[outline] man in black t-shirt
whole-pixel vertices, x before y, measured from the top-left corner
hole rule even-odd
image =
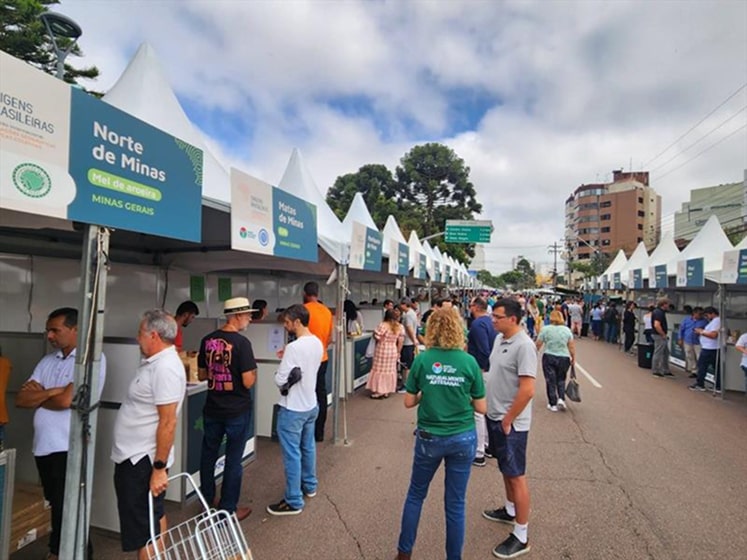
[[[201,490],[208,504],[215,505],[220,509],[235,513],[240,521],[251,513],[250,507],[238,507],[243,470],[241,462],[250,427],[252,404],[250,389],[256,381],[257,366],[250,341],[241,334],[251,322],[252,309],[247,298],[238,297],[226,300],[224,304],[225,325],[202,339],[198,357],[199,379],[208,381],[207,399],[203,410],[203,422],[204,432],[201,452],[200,473]],[[226,439],[223,481],[220,500],[216,500],[215,467],[224,435]]]
[[[667,317],[666,312],[670,306],[670,300],[666,298],[662,298],[657,302],[657,306],[652,312],[652,335],[654,343],[654,349],[652,359],[652,371],[653,375],[658,377],[673,376],[669,369],[669,354],[667,333],[668,333]]]

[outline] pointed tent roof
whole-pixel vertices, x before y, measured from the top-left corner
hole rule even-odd
[[[169,83],[152,47],[147,43],[142,43],[127,67],[114,85],[104,96],[102,100],[202,150],[203,154],[203,196],[230,203],[230,177],[225,168],[209,150],[202,134],[188,118]]]
[[[627,285],[629,278],[629,271],[637,269],[643,269],[647,264],[649,257],[644,243],[640,241],[630,258],[625,265],[620,271],[622,282]]]
[[[736,249],[740,250],[744,249],[747,249],[747,234],[746,234],[740,243],[739,243],[733,248]]]
[[[675,244],[672,232],[666,232],[655,249],[650,255],[647,263],[643,269],[643,279],[649,278],[649,268],[668,263],[673,260],[676,262],[680,252]],[[667,270],[668,274],[673,271]],[[676,267],[673,272],[676,273]]]
[[[426,267],[427,265],[427,255],[420,241],[416,232],[413,229],[410,233],[407,243],[409,247],[409,252],[410,270],[414,269],[417,262],[419,262],[419,255],[422,254],[426,255]],[[389,222],[387,220],[387,225]]]
[[[396,241],[397,243],[408,244],[403,235],[394,216],[390,215],[387,218],[383,231],[383,245],[382,252],[385,257],[389,257],[390,244],[392,240]]]
[[[623,250],[621,248],[613,260],[605,271],[600,278],[606,276],[610,281],[612,278],[612,274],[620,272],[627,262],[627,259]]]
[[[707,221],[701,230],[682,252],[676,260],[672,270],[668,269],[668,275],[676,274],[676,262],[689,259],[700,258],[704,258],[704,273],[720,271],[723,263],[723,253],[733,249],[732,245],[725,234],[715,213]]]
[[[371,229],[378,231],[378,228],[372,218],[364,200],[362,193],[357,192],[354,196],[349,209],[342,223],[343,231],[346,236],[344,239],[349,242],[352,238],[353,226],[353,222],[357,222],[362,224]]]
[[[426,255],[427,265],[428,270],[428,274],[433,280],[433,270],[435,267],[436,260],[436,256],[434,251],[427,240],[422,242],[423,251]]]
[[[314,181],[304,162],[299,150],[294,148],[282,178],[278,186],[287,192],[316,205],[317,209],[317,229],[318,245],[338,263],[344,263],[348,256],[350,241],[350,236],[344,237],[342,225],[337,217],[327,204],[321,192]]]

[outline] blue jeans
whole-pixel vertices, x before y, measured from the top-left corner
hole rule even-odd
[[[200,466],[200,484],[201,490],[208,504],[212,504],[216,494],[216,489],[214,473],[221,445],[225,435],[226,441],[223,479],[219,509],[223,509],[229,512],[235,512],[240,495],[243,470],[241,460],[249,433],[251,410],[239,416],[227,419],[210,417],[203,414],[204,434],[202,444]]]
[[[618,325],[614,323],[608,323],[607,325],[606,338],[607,343],[616,343],[618,338]]]
[[[318,483],[316,473],[315,424],[318,413],[318,406],[309,411],[301,412],[292,411],[280,405],[277,415],[277,433],[281,448],[286,480],[285,494],[284,498],[287,504],[296,509],[304,508],[303,492],[311,493],[316,491]]]
[[[696,383],[699,387],[704,387],[705,383],[705,379],[709,366],[713,369],[715,379],[716,389],[720,390],[719,366],[718,361],[718,350],[714,349],[706,349],[702,348],[697,363],[698,367]]]
[[[428,492],[429,485],[443,459],[446,468],[445,478],[444,501],[446,521],[446,550],[447,560],[461,560],[465,529],[465,497],[472,464],[476,451],[477,437],[474,429],[459,434],[448,436],[437,436],[425,433],[418,429],[414,449],[414,457],[410,485],[403,509],[398,548],[400,552],[411,553],[415,543],[422,506]]]

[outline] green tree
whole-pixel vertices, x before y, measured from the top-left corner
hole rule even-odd
[[[516,270],[515,270],[505,272],[498,276],[499,287],[507,288],[522,289],[523,287],[524,277],[522,273]]]
[[[327,192],[326,201],[340,220],[344,219],[351,205],[356,193],[361,193],[374,221],[379,229],[383,229],[389,214],[393,215],[397,218],[398,208],[395,202],[384,194],[390,192],[395,188],[396,184],[391,172],[386,166],[379,164],[369,164],[361,167],[357,172],[339,176],[332,187]]]
[[[396,187],[385,193],[389,198],[394,200],[401,209],[405,208],[410,212],[416,212],[419,219],[419,226],[417,230],[421,238],[444,231],[446,219],[471,220],[482,210],[481,204],[477,201],[475,188],[469,179],[470,170],[463,160],[449,147],[436,143],[427,143],[413,148],[401,158],[400,164],[396,169]],[[474,254],[474,245],[458,244],[446,244],[442,239],[431,242],[458,260],[467,262]]]
[[[48,11],[50,5],[58,4],[59,0],[0,0],[0,49],[17,58],[25,61],[51,75],[56,75],[56,59],[52,41],[47,33],[44,25],[39,16]],[[94,66],[83,68],[76,68],[65,62],[64,80],[69,83],[76,84],[79,78],[94,79],[99,76],[99,70]],[[70,39],[62,38],[57,38],[58,46],[64,50],[70,43]],[[69,56],[82,56],[82,51],[76,43]]]
[[[520,257],[516,264],[515,271],[521,274],[521,288],[523,289],[536,287],[536,275],[531,263],[527,259]]]
[[[499,279],[487,270],[484,269],[477,272],[477,280],[486,286],[496,288],[500,286]]]

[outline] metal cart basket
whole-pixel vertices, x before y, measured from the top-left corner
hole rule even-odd
[[[146,547],[148,558],[152,560],[253,560],[252,555],[235,514],[210,508],[193,479],[188,473],[180,473],[169,477],[169,481],[182,477],[188,478],[203,508],[202,512],[172,528],[159,536],[154,535],[154,522],[153,497],[149,492],[149,514],[151,537]]]

